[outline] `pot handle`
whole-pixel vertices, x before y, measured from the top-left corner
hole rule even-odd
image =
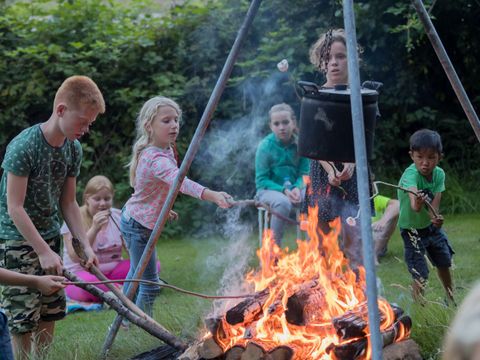
[[[320,87],[316,84],[312,82],[302,81],[298,81],[297,83],[298,85],[301,89],[303,93],[302,95],[310,94],[313,95],[318,93],[320,89]]]

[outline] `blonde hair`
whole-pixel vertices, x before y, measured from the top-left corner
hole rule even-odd
[[[345,30],[341,28],[336,29],[331,29],[321,35],[317,41],[311,46],[309,53],[309,57],[310,61],[314,66],[322,71],[326,71],[327,65],[329,60],[328,56],[330,49],[332,43],[336,42],[340,42],[347,46],[346,41],[346,37]],[[356,47],[359,55],[363,52],[363,48],[360,46]]]
[[[91,227],[93,219],[93,215],[88,212],[88,208],[87,203],[88,198],[94,195],[101,190],[106,189],[114,196],[114,188],[112,182],[106,177],[102,175],[98,175],[91,178],[87,183],[83,192],[82,205],[80,208],[80,211],[84,227],[87,231]]]
[[[76,75],[77,76],[72,76],[66,79],[57,90],[54,101],[54,108],[61,102],[65,102],[67,106],[77,109],[79,105],[89,106],[97,110],[98,112],[103,114],[105,111],[105,104],[103,96],[98,87],[93,80],[86,76],[82,76]]]
[[[285,103],[281,103],[279,104],[273,105],[269,111],[269,116],[270,120],[268,121],[271,121],[271,116],[273,113],[280,112],[284,111],[289,113],[290,115],[291,120],[295,123],[296,123],[296,119],[295,114],[291,106]]]
[[[473,353],[476,347],[480,346],[480,283],[477,283],[464,300],[459,308],[447,333],[444,342],[444,352],[442,356],[442,360],[455,360],[474,359]]]
[[[131,159],[127,166],[129,167],[130,181],[130,185],[134,187],[136,175],[136,171],[140,154],[152,141],[151,134],[147,129],[154,119],[159,109],[162,107],[168,106],[172,108],[177,112],[179,120],[180,122],[182,113],[178,104],[173,100],[169,98],[161,96],[157,96],[145,102],[136,120],[136,140],[133,146]]]

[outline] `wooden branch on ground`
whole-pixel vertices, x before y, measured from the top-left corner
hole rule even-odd
[[[119,314],[129,320],[129,321],[143,329],[152,335],[177,349],[182,350],[186,349],[187,345],[181,340],[172,334],[166,329],[148,316],[142,317],[136,314],[115,297],[92,285],[82,285],[78,284],[78,286],[103,300],[106,303]],[[72,282],[81,282],[81,279],[68,270],[64,270],[63,275]]]

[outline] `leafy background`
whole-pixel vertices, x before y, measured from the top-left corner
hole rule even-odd
[[[119,207],[131,195],[126,167],[134,138],[134,118],[145,100],[159,94],[175,98],[185,112],[178,144],[181,155],[185,153],[249,5],[246,0],[189,1],[171,7],[148,1],[42,1],[0,1],[0,158],[9,141],[25,127],[49,119],[54,91],[66,77],[75,74],[87,74],[98,83],[105,97],[107,110],[82,140],[85,155],[79,185],[79,194],[90,175],[101,173],[110,177],[116,186],[116,199]],[[415,130],[426,127],[439,131],[444,140],[445,158],[440,165],[447,170],[447,189],[442,204],[444,213],[476,212],[480,210],[480,196],[475,179],[480,175],[480,162],[478,142],[413,9],[407,2],[391,0],[355,1],[358,43],[363,46],[361,72],[362,80],[373,79],[384,83],[379,101],[382,117],[376,128],[375,153],[372,167],[378,179],[396,182],[408,162],[408,138]],[[254,152],[259,140],[268,132],[267,113],[271,105],[283,101],[292,104],[298,115],[300,106],[293,84],[300,79],[322,83],[323,78],[308,62],[308,48],[327,27],[343,27],[342,4],[337,0],[271,0],[263,2],[246,40],[189,176],[214,189],[226,190],[238,198],[251,198],[254,192]],[[479,39],[474,21],[480,17],[480,8],[477,1],[462,0],[453,2],[425,1],[446,49],[476,109],[480,101]],[[198,232],[203,224],[217,221],[212,206],[180,195],[175,207],[183,220],[166,228],[163,235],[173,236],[190,231]],[[275,64],[284,58],[290,62],[289,73],[279,73]]]

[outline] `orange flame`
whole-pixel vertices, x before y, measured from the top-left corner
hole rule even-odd
[[[294,350],[294,359],[335,359],[334,355],[327,350],[328,346],[348,343],[357,340],[351,338],[347,340],[341,339],[337,334],[332,322],[334,318],[344,315],[347,311],[366,307],[365,282],[365,272],[363,267],[358,268],[358,275],[349,267],[349,263],[339,247],[337,239],[340,231],[340,220],[336,219],[330,224],[332,231],[326,235],[318,231],[318,208],[310,208],[308,220],[302,219],[309,237],[308,241],[297,240],[297,251],[291,252],[287,249],[282,249],[277,246],[269,229],[265,231],[262,247],[256,252],[260,262],[260,269],[246,274],[246,282],[257,292],[268,290],[268,296],[262,307],[262,313],[253,322],[230,325],[223,317],[220,330],[214,337],[225,351],[237,344],[245,346],[250,340],[260,345],[267,351],[281,345],[287,345]],[[318,301],[304,308],[304,312],[308,317],[305,325],[295,325],[287,321],[286,315],[288,299],[303,287],[311,287],[311,291],[318,295]],[[395,316],[387,300],[379,299],[378,303],[381,314],[381,332],[394,326]],[[400,322],[395,338],[400,339],[409,335]],[[369,359],[371,355],[370,346],[367,346],[365,358]],[[362,314],[366,322],[367,313],[365,310]]]

